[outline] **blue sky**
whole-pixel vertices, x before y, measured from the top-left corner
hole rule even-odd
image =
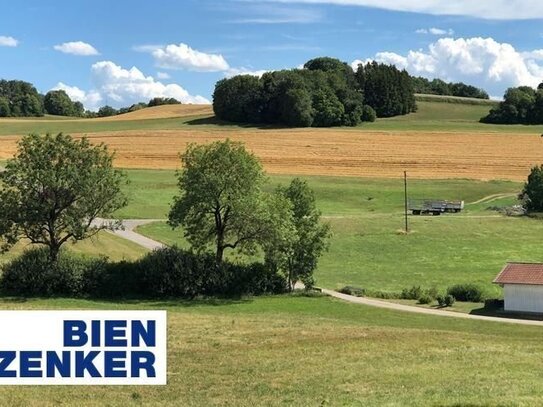
[[[210,101],[215,81],[240,72],[259,73],[266,70],[298,67],[310,58],[324,55],[337,57],[349,63],[372,60],[395,64],[417,75],[464,81],[483,87],[493,96],[500,96],[507,87],[523,84],[535,86],[543,79],[543,6],[532,0],[478,0],[437,1],[373,0],[207,0],[103,1],[30,1],[5,3],[0,18],[0,78],[30,80],[41,92],[60,87],[92,109],[106,103],[123,106],[154,96],[174,96],[189,102]]]

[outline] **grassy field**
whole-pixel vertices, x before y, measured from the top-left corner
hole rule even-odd
[[[110,118],[96,119],[72,119],[50,116],[44,118],[0,119],[0,135],[21,135],[33,132],[43,133],[48,132],[89,133],[109,131],[145,130],[170,130],[191,128],[195,131],[205,130],[242,131],[249,131],[255,128],[268,129],[277,128],[277,126],[261,126],[239,125],[220,121],[215,118],[210,106],[173,105],[175,106],[160,106]],[[356,128],[343,128],[352,131],[390,131],[394,130],[409,131],[481,132],[512,133],[543,133],[543,126],[503,125],[492,125],[479,123],[479,119],[487,114],[492,106],[484,104],[456,103],[444,103],[443,98],[428,96],[422,101],[418,101],[418,112],[407,115],[380,119],[373,123],[364,123]]]
[[[329,252],[324,255],[316,274],[319,285],[336,289],[346,285],[355,285],[375,290],[396,291],[415,285],[443,288],[456,283],[474,282],[484,286],[490,295],[501,295],[501,288],[490,284],[505,262],[510,260],[543,261],[543,253],[540,249],[540,237],[543,233],[543,223],[536,219],[507,217],[486,208],[493,206],[504,206],[514,204],[522,184],[505,181],[439,180],[410,180],[409,185],[410,197],[418,198],[462,199],[467,203],[465,213],[438,217],[424,216],[410,216],[411,234],[407,235],[398,232],[403,228],[403,180],[398,180],[333,177],[306,177],[316,194],[318,205],[326,221],[331,224],[333,233]],[[130,177],[133,181],[135,194],[138,198],[120,213],[123,217],[166,218],[171,198],[176,194],[175,177],[172,171],[129,171]],[[138,232],[168,244],[187,245],[180,230],[173,230],[162,221],[139,227]],[[291,177],[272,176],[268,187],[271,191],[275,185],[288,183]],[[497,198],[490,198],[478,204],[471,203],[498,194]]]
[[[168,309],[168,385],[164,387],[111,387],[90,386],[83,391],[76,387],[0,387],[2,404],[13,406],[72,405],[178,405],[189,406],[320,405],[419,406],[502,405],[529,406],[541,404],[543,397],[540,372],[541,362],[534,356],[543,353],[540,328],[407,314],[344,303],[328,298],[275,297],[225,302],[168,302],[118,303],[66,300],[30,300],[25,302],[0,299],[0,309]]]

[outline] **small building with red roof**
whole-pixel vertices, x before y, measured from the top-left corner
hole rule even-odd
[[[539,313],[543,313],[543,263],[533,263],[509,262],[502,270],[494,280],[494,284],[500,284],[504,289],[504,310],[512,312]]]

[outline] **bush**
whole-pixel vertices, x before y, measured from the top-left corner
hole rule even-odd
[[[418,303],[421,304],[428,304],[432,303],[433,299],[427,294],[422,294],[418,300]]]
[[[432,300],[436,300],[439,294],[439,293],[436,287],[429,288],[431,289],[426,290],[426,295],[428,295]]]
[[[367,293],[367,296],[370,297],[382,299],[401,299],[402,297],[402,293],[397,292],[393,292],[383,291],[378,290],[376,291],[371,291]]]
[[[363,122],[375,122],[377,116],[375,111],[372,107],[368,105],[364,105],[362,109],[361,120]]]
[[[449,307],[455,304],[455,298],[451,295],[438,295],[437,298],[438,303],[440,307]]]
[[[26,250],[21,256],[3,266],[3,270],[0,280],[0,290],[4,293],[9,295],[50,297],[61,296],[79,297],[83,295],[85,289],[84,276],[92,270],[102,268],[105,263],[105,259],[87,259],[75,256],[62,250],[56,263],[52,264],[49,259],[49,254],[46,248]]]
[[[458,284],[448,288],[446,293],[452,296],[458,301],[471,302],[483,302],[485,298],[482,289],[474,284]]]
[[[408,289],[403,289],[401,295],[401,299],[417,300],[423,295],[423,291],[420,286],[414,286]]]
[[[214,256],[206,254],[196,254],[173,247],[153,251],[134,263],[125,261],[110,263],[105,258],[97,259],[84,259],[62,251],[56,264],[50,264],[47,249],[35,249],[26,251],[23,255],[4,266],[0,281],[0,290],[7,295],[48,297],[55,296],[107,298],[165,298],[172,297],[192,299],[197,296],[232,296],[272,294],[285,293],[287,285],[285,278],[262,264],[232,264],[225,261],[220,267],[216,266]]]
[[[339,290],[340,293],[361,297],[365,295],[366,291],[365,289],[357,287],[351,286],[346,286]]]

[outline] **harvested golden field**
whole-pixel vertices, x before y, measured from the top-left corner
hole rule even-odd
[[[406,169],[412,178],[456,178],[524,180],[531,166],[543,163],[543,141],[539,136],[515,134],[506,135],[486,134],[391,132],[366,132],[323,129],[273,130],[247,130],[239,131],[222,129],[218,130],[172,130],[105,132],[87,135],[96,143],[104,142],[117,152],[116,164],[120,167],[131,168],[171,169],[179,166],[178,154],[191,142],[204,143],[227,138],[244,142],[262,161],[267,171],[273,174],[293,174],[351,176],[393,178],[402,176]],[[10,158],[15,151],[15,135],[0,138],[0,158]]]
[[[120,115],[96,119],[93,120],[109,121],[130,120],[160,119],[177,117],[181,118],[204,115],[213,115],[213,110],[211,105],[174,104],[176,105],[166,105],[151,107]]]

